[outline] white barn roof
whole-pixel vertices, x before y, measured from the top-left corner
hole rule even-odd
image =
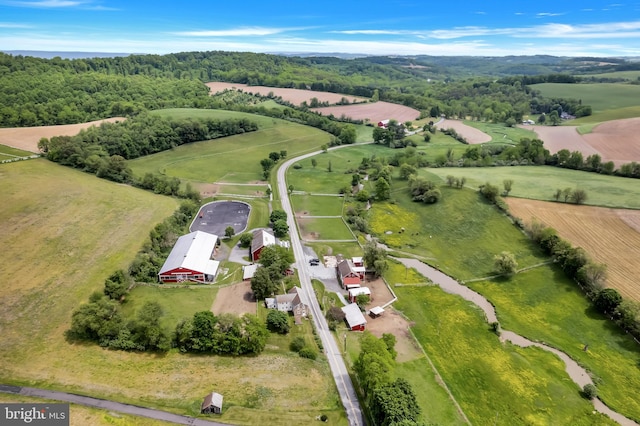
[[[356,297],[361,294],[370,295],[371,295],[371,290],[367,287],[356,287],[358,288],[353,288],[349,289],[349,293],[350,297]]]
[[[217,243],[218,237],[215,235],[200,231],[196,231],[179,237],[171,252],[160,270],[159,276],[177,268],[184,268],[210,275],[215,275],[219,266],[219,262],[211,259],[213,253]]]
[[[252,264],[250,265],[246,265],[242,267],[243,273],[243,280],[248,280],[252,278],[255,274],[260,264]]]
[[[366,320],[360,309],[356,303],[353,303],[348,305],[341,308],[345,314],[345,318],[350,328],[353,328],[359,325],[366,324]]]

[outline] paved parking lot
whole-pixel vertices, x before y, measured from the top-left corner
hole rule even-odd
[[[196,217],[192,223],[190,229],[191,232],[198,230],[213,234],[221,237],[225,237],[225,231],[228,226],[232,226],[236,235],[242,232],[246,229],[250,211],[250,207],[247,203],[236,201],[219,201],[209,203],[201,207]]]

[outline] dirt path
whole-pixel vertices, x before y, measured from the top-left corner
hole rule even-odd
[[[487,299],[438,270],[414,259],[395,258],[406,266],[414,268],[420,273],[437,284],[447,293],[458,295],[464,299],[472,302],[482,309],[489,323],[497,321],[495,309]],[[503,330],[500,337],[501,342],[508,341],[515,345],[523,347],[536,346],[552,353],[559,357],[565,364],[565,369],[572,380],[582,389],[585,384],[594,384],[587,371],[565,353],[559,350],[538,342],[534,342],[522,336],[510,331]],[[623,426],[639,426],[637,423],[612,410],[598,399],[594,399],[593,403],[596,410],[608,416]]]

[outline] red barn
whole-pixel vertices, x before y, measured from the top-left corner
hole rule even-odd
[[[219,266],[219,262],[212,259],[213,255],[218,239],[216,235],[200,231],[196,231],[180,237],[177,241],[158,274],[159,280],[164,283],[171,283],[189,281],[203,283],[208,283],[213,282]]]
[[[253,237],[250,248],[250,257],[251,261],[256,262],[260,259],[260,253],[264,247],[276,244],[276,239],[272,234],[265,230],[258,230],[254,232]]]
[[[360,285],[362,279],[364,279],[364,275],[365,267],[356,267],[351,260],[346,259],[337,264],[337,270],[340,281],[345,289],[348,285],[352,287]]]
[[[348,326],[351,331],[364,331],[366,324],[366,320],[360,309],[356,303],[352,303],[348,305],[341,308],[345,315],[345,320]]]

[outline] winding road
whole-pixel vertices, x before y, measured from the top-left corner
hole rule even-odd
[[[402,258],[395,258],[407,267],[414,268],[421,274],[440,286],[445,292],[457,295],[477,305],[484,313],[489,323],[498,322],[495,308],[486,298],[438,270],[416,259]],[[511,331],[502,330],[500,337],[501,342],[508,341],[515,345],[523,347],[536,346],[552,353],[559,357],[565,364],[565,369],[569,376],[581,389],[587,384],[594,384],[587,371],[565,353],[557,349],[541,343],[532,341]],[[640,426],[635,422],[614,411],[604,404],[601,400],[596,398],[593,402],[595,410],[606,415],[623,426]]]
[[[295,221],[294,213],[287,192],[285,173],[292,164],[301,160],[318,154],[323,151],[317,151],[287,160],[277,171],[277,179],[278,189],[283,210],[287,213],[287,222],[293,251],[296,261],[301,287],[306,293],[311,306],[313,320],[318,334],[322,342],[326,356],[350,425],[355,426],[365,425],[363,414],[352,382],[338,346],[330,331],[326,320],[321,310],[312,286],[307,264],[298,230]]]

